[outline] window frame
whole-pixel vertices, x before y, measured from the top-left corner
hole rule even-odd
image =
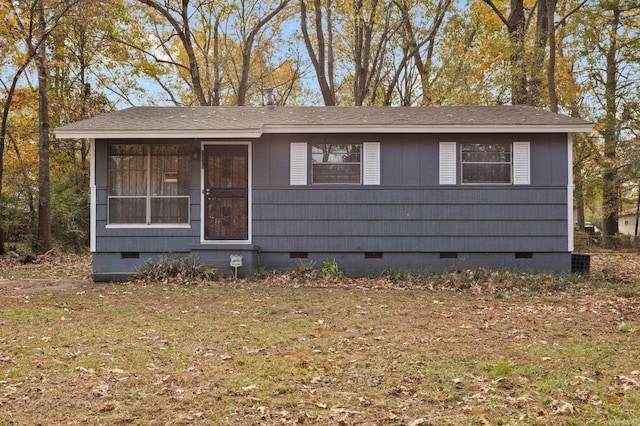
[[[514,146],[513,142],[497,142],[489,143],[467,142],[459,143],[460,162],[459,160],[460,168],[460,184],[465,185],[497,185],[499,186],[514,185]],[[465,164],[469,165],[470,164],[509,165],[509,180],[501,182],[491,182],[483,181],[465,182],[464,174]],[[509,146],[509,162],[479,161],[469,162],[464,160],[464,153],[463,149],[465,145],[502,145]],[[473,152],[479,152],[478,150]]]
[[[191,228],[191,197],[190,193],[191,175],[191,144],[185,143],[173,143],[169,144],[155,143],[140,144],[132,143],[109,143],[107,147],[106,159],[107,163],[106,172],[107,185],[106,186],[106,228]],[[127,146],[144,147],[144,165],[145,195],[111,195],[111,180],[109,163],[111,155],[109,150],[113,146]],[[187,195],[153,195],[152,190],[153,182],[152,157],[154,157],[152,151],[154,146],[161,147],[167,147],[171,146],[180,147],[185,147],[185,152],[184,156],[188,166],[188,170],[185,170],[188,182],[186,183],[187,189]],[[145,222],[133,223],[111,223],[111,200],[128,199],[136,199],[134,198],[144,199],[145,211]],[[187,199],[187,216],[185,222],[169,222],[165,223],[161,222],[152,222],[153,213],[152,208],[153,202],[162,199]],[[178,174],[180,170],[162,170],[161,174],[165,175],[170,172]],[[178,182],[169,181],[167,183],[174,183],[178,184]],[[162,155],[155,155],[159,157]]]
[[[339,144],[323,143],[311,143],[310,170],[311,173],[310,180],[311,185],[352,185],[363,186],[363,168],[364,142],[356,142],[354,143],[343,143]],[[358,162],[316,162],[313,157],[314,153],[314,147],[321,145],[358,145],[360,149],[359,153],[360,161]],[[359,167],[358,178],[358,182],[314,182],[314,175],[315,165],[332,165],[330,164],[339,165],[353,165],[357,164]]]

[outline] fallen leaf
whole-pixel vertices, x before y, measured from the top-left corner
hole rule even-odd
[[[111,403],[105,403],[101,409],[100,408],[100,412],[104,412],[113,411],[115,408],[115,404]]]
[[[263,406],[259,406],[257,409],[259,412],[262,418],[265,418],[266,416],[267,408]]]
[[[109,386],[106,382],[102,381],[101,381],[95,385],[91,390],[91,394],[95,396],[105,396],[108,394]]]

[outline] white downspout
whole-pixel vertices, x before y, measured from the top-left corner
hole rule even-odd
[[[90,139],[90,148],[89,157],[90,163],[90,195],[90,250],[92,253],[96,253],[96,226],[97,228],[96,219],[96,176],[95,139]]]
[[[567,196],[568,234],[568,250],[571,254],[574,249],[574,206],[573,195],[574,191],[573,172],[572,135],[571,133],[568,133],[567,151],[568,159],[568,173]]]

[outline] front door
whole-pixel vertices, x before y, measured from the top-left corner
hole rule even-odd
[[[248,145],[205,145],[203,154],[204,174],[204,235],[204,240],[248,240]]]

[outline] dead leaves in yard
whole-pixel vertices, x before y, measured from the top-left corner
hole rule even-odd
[[[21,413],[16,423],[37,424],[46,412],[54,424],[328,424],[342,425],[371,424],[425,425],[446,424],[578,424],[585,421],[632,420],[640,395],[640,371],[637,366],[640,325],[640,296],[607,287],[604,270],[595,262],[591,279],[481,270],[460,270],[428,279],[408,276],[358,279],[276,275],[256,279],[227,280],[188,286],[151,283],[88,286],[79,291],[28,293],[6,287],[2,292],[0,352],[0,423],[11,413]],[[634,291],[630,274],[619,272]]]

